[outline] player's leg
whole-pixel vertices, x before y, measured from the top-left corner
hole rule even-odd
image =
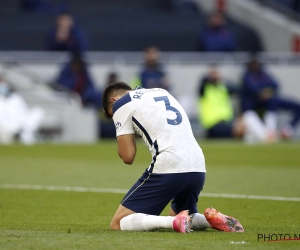
[[[177,214],[180,210],[189,210],[191,217],[191,228],[194,230],[201,230],[212,227],[211,226],[203,214],[198,213],[197,205],[198,199],[200,193],[203,188],[205,180],[205,173],[186,173],[185,177],[188,184],[182,191],[178,193],[172,201],[170,210],[169,215],[173,216]]]
[[[179,232],[183,233],[190,232],[190,218],[187,211],[183,211],[175,216],[162,216],[152,215],[141,213],[137,213],[131,214],[125,217],[120,220],[120,229],[124,231],[124,230],[133,231],[154,231],[160,229],[172,229]]]
[[[209,208],[205,210],[204,214],[198,213],[197,207],[198,197],[203,187],[205,179],[205,173],[189,173],[189,184],[186,188],[176,195],[171,204],[171,209],[169,214],[172,215],[177,214],[179,210],[184,209],[190,210],[191,224],[191,230],[202,230],[208,228],[212,228],[223,231],[234,232],[244,232],[242,225],[235,219],[229,216],[227,216],[219,212],[215,209]]]
[[[207,228],[211,228],[212,227],[207,220],[203,214],[197,213],[196,212],[190,215],[191,219],[190,223],[191,225],[191,229],[194,230],[203,230]],[[175,216],[178,214],[171,208],[170,207],[169,215],[171,216]]]
[[[169,183],[178,183],[179,179],[173,179],[174,175],[162,175],[164,174],[157,175],[149,173],[145,173],[129,191],[125,196],[115,214],[111,223],[111,228],[114,230],[147,231],[153,231],[161,228],[168,229],[173,229],[180,232],[187,232],[190,230],[189,223],[190,218],[187,212],[183,212],[174,217],[172,216],[158,216],[174,195],[172,194],[177,191],[171,189]]]
[[[170,207],[169,214],[169,216],[175,216],[178,214],[171,208],[173,207]]]
[[[185,232],[189,230],[189,226],[188,223],[190,219],[187,212],[182,212],[181,214],[173,216],[160,216],[150,215],[142,213],[136,213],[132,210],[128,209],[122,205],[120,205],[117,210],[111,222],[111,230],[119,230],[142,231],[152,231],[160,229],[173,229],[180,232]],[[187,225],[180,225],[185,224]]]
[[[127,216],[131,214],[134,214],[135,212],[127,208],[122,205],[119,205],[119,206],[113,217],[111,222],[110,227],[113,230],[120,230],[120,223],[121,219],[122,219]]]

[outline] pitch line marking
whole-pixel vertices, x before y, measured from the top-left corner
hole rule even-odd
[[[108,193],[126,194],[129,191],[125,189],[101,188],[76,187],[66,186],[54,186],[32,185],[24,185],[4,184],[0,184],[0,189],[9,189],[30,190],[34,190],[57,191],[80,192]],[[223,198],[244,199],[261,200],[284,201],[289,201],[300,202],[300,197],[291,197],[269,196],[248,195],[242,194],[235,194],[213,193],[204,193],[199,194],[203,197],[218,198]]]

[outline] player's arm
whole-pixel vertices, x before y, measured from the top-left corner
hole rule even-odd
[[[121,135],[117,137],[118,149],[118,153],[123,162],[130,165],[133,163],[136,153],[136,147],[135,138],[134,134],[124,134],[126,135]]]

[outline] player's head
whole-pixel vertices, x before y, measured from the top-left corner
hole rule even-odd
[[[103,92],[102,97],[102,103],[104,110],[104,114],[108,119],[112,118],[112,107],[115,101],[116,101],[119,99],[129,91],[131,91],[132,90],[130,86],[127,84],[123,82],[117,82],[108,85]]]

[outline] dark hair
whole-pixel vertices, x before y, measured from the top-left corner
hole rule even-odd
[[[112,83],[108,85],[107,86],[103,92],[102,95],[102,103],[104,111],[104,114],[106,118],[110,119],[113,117],[109,114],[108,110],[110,106],[110,97],[114,95],[119,94],[128,90],[132,90],[132,88],[127,84],[123,82],[115,82],[117,83]]]

